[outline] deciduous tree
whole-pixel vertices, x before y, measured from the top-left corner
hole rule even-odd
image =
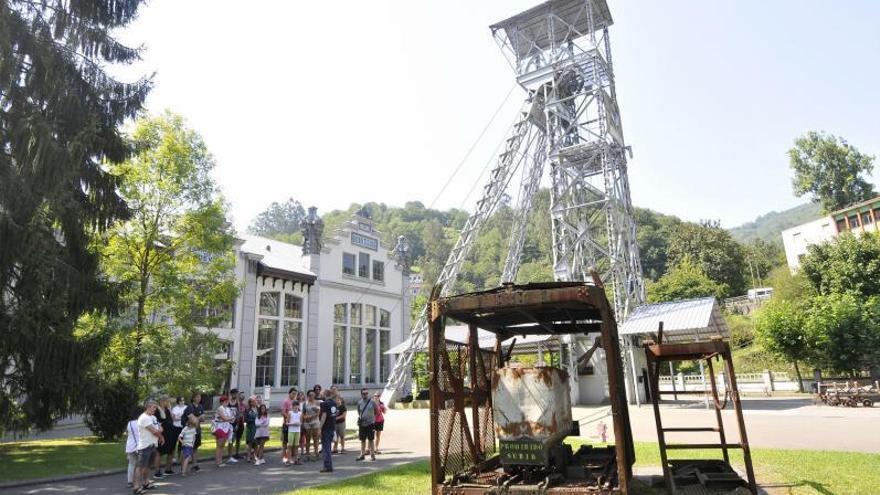
[[[725,287],[724,297],[744,294],[746,287],[744,273],[745,268],[743,247],[733,239],[728,231],[724,229],[716,222],[703,222],[702,224],[682,223],[674,227],[668,246],[668,263],[679,266],[686,258],[699,265],[708,277],[716,283]]]
[[[793,181],[794,194],[799,197],[806,194],[810,194],[814,202],[820,203],[826,212],[837,210],[857,202],[871,198],[875,195],[872,184],[866,179],[873,171],[873,156],[863,154],[844,139],[830,134],[811,131],[795,140],[795,146],[788,151],[791,168],[795,174]]]
[[[78,406],[85,378],[105,342],[100,335],[79,335],[74,329],[77,319],[86,312],[111,310],[115,299],[98,272],[98,259],[90,241],[93,233],[107,228],[128,212],[117,191],[118,181],[101,166],[101,161],[121,162],[130,152],[118,129],[122,122],[138,113],[152,84],[148,78],[129,85],[111,78],[104,69],[115,64],[126,64],[139,59],[140,51],[117,42],[112,34],[133,21],[143,0],[98,0],[67,2],[0,0],[0,335],[0,431],[11,426],[46,428]]]
[[[672,268],[656,282],[649,282],[647,289],[648,302],[664,302],[710,296],[720,298],[727,292],[727,288],[709,278],[700,265],[687,258]]]
[[[181,117],[167,112],[157,117],[145,117],[138,120],[130,137],[137,153],[129,160],[110,168],[121,180],[120,191],[132,209],[132,218],[114,228],[108,237],[104,253],[104,264],[107,274],[126,285],[124,304],[129,310],[121,324],[122,330],[115,338],[106,363],[117,363],[119,367],[107,366],[112,374],[127,371],[136,382],[145,374],[145,388],[167,388],[175,372],[184,372],[195,386],[222,376],[213,367],[215,354],[221,350],[221,344],[211,332],[199,332],[196,327],[212,327],[229,318],[228,308],[238,291],[234,278],[233,235],[226,217],[226,208],[210,176],[214,162],[200,136],[186,126]]]
[[[755,318],[755,330],[758,341],[764,349],[794,364],[798,382],[799,391],[803,392],[803,386],[799,363],[815,363],[817,354],[816,333],[808,331],[805,324],[806,320],[805,305],[785,300],[778,299],[774,297],[759,310]]]

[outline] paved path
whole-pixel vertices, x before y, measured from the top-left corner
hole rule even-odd
[[[186,478],[176,475],[159,482],[154,494],[211,494],[227,492],[231,489],[256,494],[278,493],[372,472],[400,464],[426,458],[429,453],[428,410],[393,410],[388,413],[382,453],[376,462],[354,462],[355,453],[333,457],[337,472],[327,475],[319,475],[320,463],[309,463],[303,466],[287,467],[280,466],[280,453],[267,454],[268,464],[259,467],[240,464],[218,470],[206,462],[202,473]],[[748,399],[744,401],[746,422],[750,443],[753,447],[880,452],[880,408],[837,408],[813,405],[810,399]],[[125,487],[125,474],[63,483],[25,487],[4,491],[0,494],[127,494]],[[714,425],[714,413],[698,403],[663,406],[665,425]],[[634,438],[638,441],[657,441],[651,406],[630,407]],[[595,424],[601,419],[611,426],[607,406],[574,408],[574,418],[591,421],[582,426],[582,434],[588,438],[597,438]],[[735,420],[731,410],[726,410],[723,417],[731,441],[738,438]],[[715,442],[717,438],[700,438],[697,433],[686,440]],[[348,427],[355,427],[353,416]]]
[[[146,492],[152,495],[173,494],[200,495],[207,494],[244,493],[255,495],[281,493],[382,470],[405,463],[427,458],[429,451],[429,442],[426,411],[394,411],[388,413],[381,449],[382,453],[375,462],[368,460],[356,463],[358,442],[347,441],[347,454],[333,456],[335,472],[330,474],[320,474],[321,462],[310,462],[300,466],[285,467],[281,463],[280,452],[266,454],[267,464],[258,466],[241,463],[218,469],[210,462],[201,462],[203,469],[198,473],[185,478],[175,474],[156,483],[158,489]],[[126,494],[131,492],[125,485],[125,473],[74,481],[24,487],[0,491],[2,495],[11,494]],[[355,427],[354,417],[350,420],[349,428]]]

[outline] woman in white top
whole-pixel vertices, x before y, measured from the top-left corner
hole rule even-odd
[[[226,465],[223,461],[223,452],[226,442],[232,432],[232,426],[231,421],[234,417],[228,406],[229,398],[224,395],[220,397],[220,405],[216,411],[216,415],[212,424],[212,432],[216,440],[215,460],[218,467],[223,467]]]
[[[174,431],[171,433],[175,439],[179,436],[185,426],[182,420],[183,414],[187,407],[183,396],[177,398],[175,406],[171,410]],[[178,443],[176,450],[173,454],[176,458],[180,458],[180,446]]]
[[[134,476],[138,461],[138,419],[143,409],[139,407],[136,407],[131,410],[130,420],[127,425],[126,438],[127,436],[125,451],[128,460],[127,479],[128,488],[133,486]]]

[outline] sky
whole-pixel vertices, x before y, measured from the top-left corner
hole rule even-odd
[[[150,113],[169,109],[182,115],[204,138],[217,163],[215,177],[231,206],[234,223],[241,230],[272,202],[293,198],[324,212],[371,200],[401,207],[406,201],[420,201],[429,207],[473,209],[486,174],[526,94],[514,84],[514,75],[487,26],[537,4],[538,0],[351,1],[317,2],[296,1],[150,0],[135,23],[119,35],[124,42],[145,47],[143,61],[119,72],[124,79],[154,72],[155,87],[146,104]],[[629,173],[633,204],[690,220],[714,219],[731,228],[773,210],[782,210],[807,201],[793,196],[786,152],[797,136],[814,129],[842,136],[866,154],[880,155],[880,2],[857,0],[831,2],[814,0],[660,1],[608,0],[612,15],[611,46],[625,141],[633,150]]]

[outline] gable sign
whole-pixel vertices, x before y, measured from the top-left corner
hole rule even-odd
[[[362,247],[376,251],[378,251],[378,239],[373,238],[362,235],[352,231],[351,236],[351,244]]]

